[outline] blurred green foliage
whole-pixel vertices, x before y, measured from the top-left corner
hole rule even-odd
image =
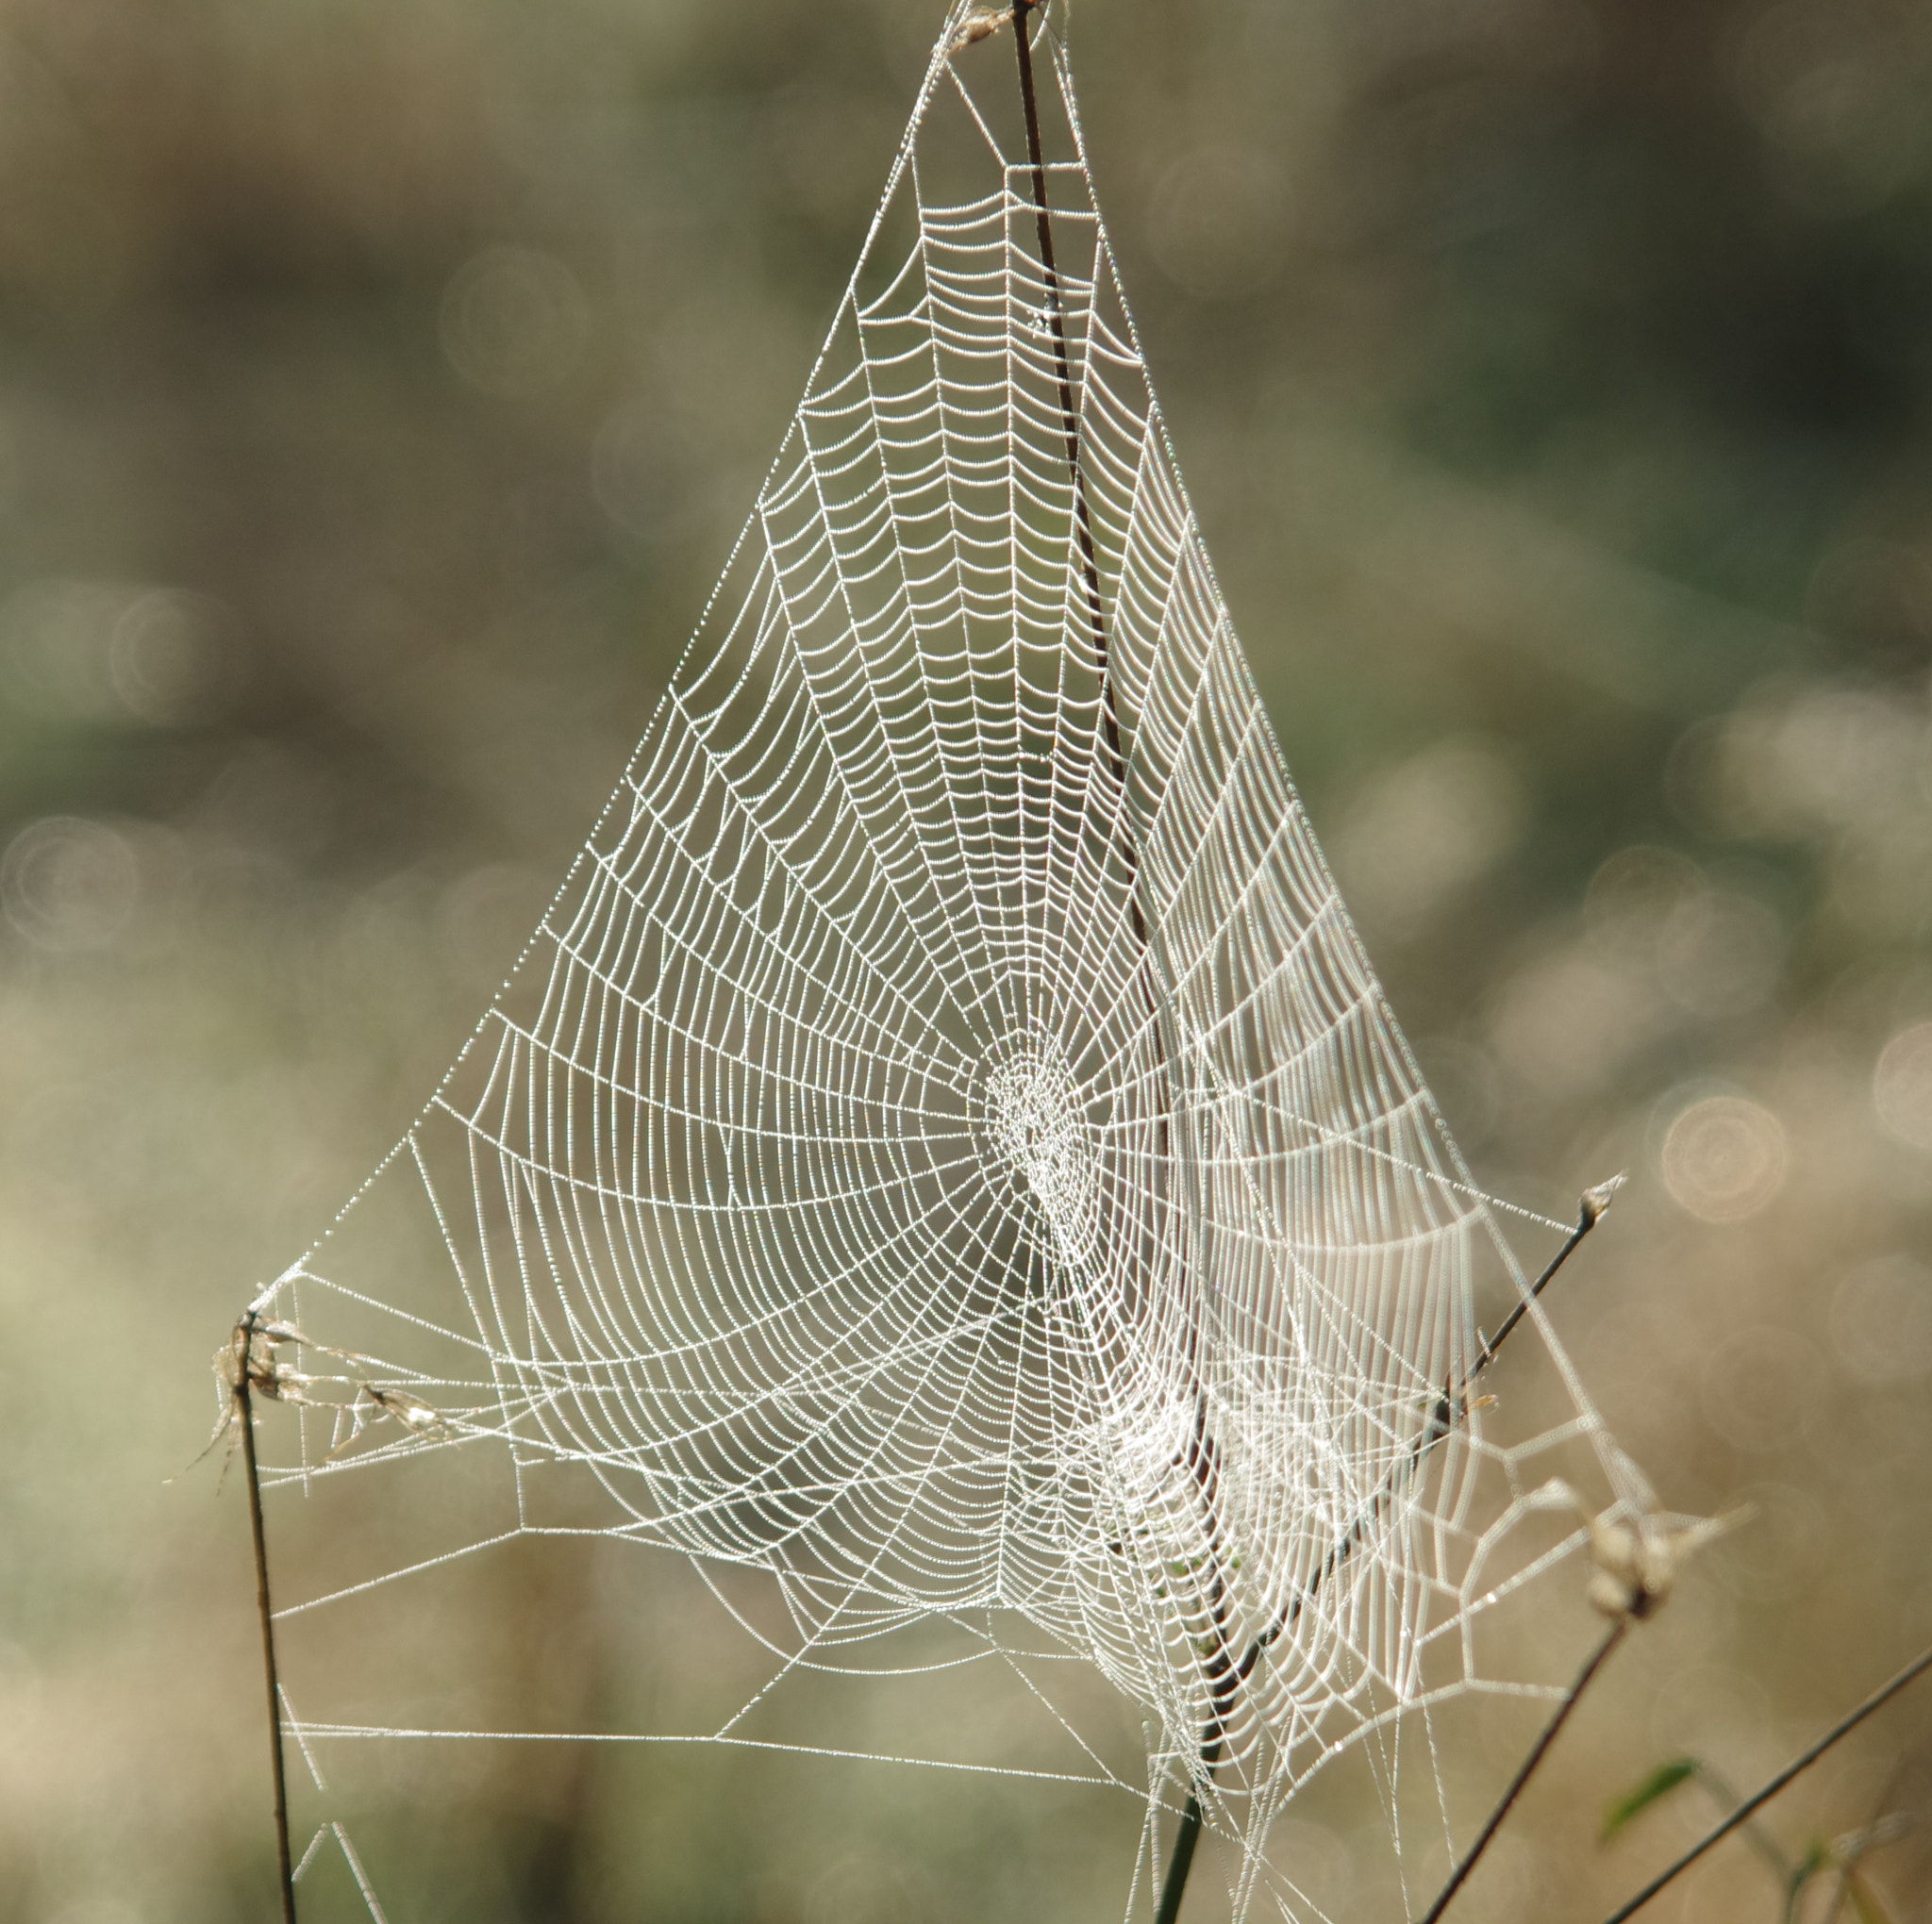
[[[504,970],[623,762],[757,488],[855,253],[940,16],[912,4],[509,0],[8,0],[0,10],[0,1920],[127,1924],[264,1916],[270,1858],[242,1507],[211,1468],[165,1489],[213,1418],[205,1363],[241,1301],[320,1230],[428,1090]],[[1687,1745],[1745,1782],[1932,1634],[1932,18],[1905,0],[1078,0],[1072,29],[1096,178],[1184,466],[1281,739],[1396,1003],[1485,1182],[1565,1215],[1580,1186],[1627,1164],[1638,1179],[1554,1312],[1613,1423],[1675,1507],[1758,1509],[1630,1650],[1465,1901],[1489,1917],[1596,1915],[1635,1861],[1590,1841],[1606,1789]],[[395,1767],[358,1832],[394,1920],[1118,1916],[1134,1830],[1072,1800],[713,1756],[669,1765],[532,1745]],[[568,1563],[508,1578],[475,1626],[534,1726],[641,1688],[675,1658]],[[1849,1828],[1876,1796],[1924,1808],[1927,1710],[1906,1703],[1812,1780],[1810,1818]],[[1718,1858],[1670,1902],[1698,1919],[1761,1915],[1758,1867]],[[1868,1871],[1903,1916],[1932,1888],[1923,1832]],[[1347,1849],[1314,1817],[1284,1834],[1313,1862]]]

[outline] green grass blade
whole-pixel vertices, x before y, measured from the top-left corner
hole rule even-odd
[[[1855,1874],[1849,1881],[1848,1895],[1859,1924],[1896,1924],[1891,1912],[1863,1878]]]
[[[1606,1810],[1601,1828],[1601,1841],[1608,1842],[1643,1811],[1668,1795],[1697,1773],[1698,1766],[1692,1758],[1678,1758],[1657,1766],[1631,1790],[1613,1801]]]

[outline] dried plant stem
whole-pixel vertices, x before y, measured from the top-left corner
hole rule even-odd
[[[1430,1451],[1467,1417],[1469,1392],[1526,1313],[1527,1302],[1520,1302],[1453,1387],[1446,1385],[1424,1426],[1404,1459],[1390,1470],[1380,1488],[1335,1543],[1309,1581],[1285,1603],[1268,1627],[1255,1639],[1237,1667],[1237,1682],[1244,1681],[1266,1650],[1295,1625],[1303,1610],[1341,1565],[1366,1541],[1370,1529]],[[1621,1177],[1587,1192],[1580,1202],[1578,1220],[1568,1238],[1529,1288],[1528,1299],[1539,1297],[1602,1218]]]
[[[1012,14],[1039,246],[1047,293],[1047,317],[1054,346],[1058,396],[1072,484],[1074,530],[1097,666],[1102,680],[1101,713],[1103,730],[1115,778],[1124,787],[1125,774],[1118,714],[1113,697],[1093,537],[1080,453],[1079,425],[1050,217],[1045,170],[1026,19],[1040,0],[1017,0]],[[1136,901],[1132,907],[1137,923],[1141,913]]]
[[[1420,1924],[1437,1924],[1484,1853],[1591,1682],[1626,1634],[1631,1619],[1625,1617],[1612,1626],[1586,1663],[1558,1709],[1532,1747],[1473,1846],[1457,1865]]]
[[[1624,1924],[1715,1845],[1745,1823],[1757,1811],[1820,1759],[1829,1750],[1922,1674],[1932,1668],[1932,1649],[1926,1649],[1756,1792],[1687,1852],[1607,1918],[1604,1924]]]
[[[274,1635],[264,1524],[253,1419],[250,1376],[258,1318],[251,1309],[238,1327],[241,1350],[234,1391],[237,1418],[240,1424],[250,1510],[265,1680],[270,1721],[272,1771],[278,1861],[280,1904],[283,1924],[297,1924],[288,1814],[281,1705]]]
[[[1171,1125],[1172,1093],[1147,924],[1140,903],[1139,856],[1127,812],[1126,768],[1113,686],[1092,529],[1081,456],[1079,421],[1054,240],[1027,19],[1041,0],[1015,0],[1011,15],[1027,144],[1028,165],[1072,495],[1073,528],[1100,688],[1100,720],[1109,765],[1121,791],[1123,833],[1118,843],[1129,875],[1129,920],[1141,953],[1140,968],[1163,1092],[1159,1124],[1160,1156],[1165,1162]],[[1202,1757],[1210,1774],[1220,1755],[1227,1717],[1241,1675],[1227,1638],[1227,1597],[1222,1573],[1223,1541],[1218,1506],[1219,1451],[1207,1426],[1207,1397],[1196,1380],[1194,1434],[1183,1464],[1200,1491],[1208,1555],[1208,1610],[1218,1646],[1209,1676],[1215,1716],[1202,1734]],[[1204,1818],[1198,1790],[1191,1788],[1178,1828],[1157,1914],[1157,1924],[1175,1924]],[[1190,1365],[1195,1362],[1194,1339],[1190,1337]]]
[[[1782,1883],[1789,1883],[1792,1871],[1791,1863],[1777,1843],[1755,1822],[1746,1822],[1742,1828],[1744,1839],[1759,1856],[1766,1866]],[[1739,1801],[1738,1794],[1726,1781],[1701,1760],[1692,1759],[1693,1779],[1711,1799],[1720,1814],[1727,1812]]]
[[[1202,1826],[1202,1811],[1197,1792],[1190,1791],[1175,1835],[1173,1850],[1156,1915],[1156,1924],[1175,1924]]]
[[[1580,1202],[1578,1219],[1565,1241],[1529,1288],[1525,1297],[1512,1307],[1493,1337],[1488,1339],[1464,1378],[1465,1388],[1489,1368],[1504,1344],[1526,1314],[1531,1302],[1540,1297],[1574,1251],[1601,1219],[1623,1178],[1619,1177],[1586,1193]]]

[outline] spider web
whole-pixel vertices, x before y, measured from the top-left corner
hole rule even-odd
[[[377,1636],[457,1565],[540,1536],[588,1536],[680,1554],[770,1661],[758,1687],[708,1726],[540,1734],[763,1746],[759,1714],[803,1673],[1004,1666],[1068,1739],[1062,1767],[827,1742],[790,1748],[1070,1778],[1145,1800],[1129,1912],[1152,1903],[1164,1811],[1191,1783],[1222,1834],[1236,1913],[1262,1890],[1286,1916],[1325,1915],[1265,1850],[1278,1809],[1336,1757],[1364,1756],[1399,1866],[1418,1791],[1435,1839],[1454,1841],[1432,1718],[1478,1690],[1546,1696],[1563,1666],[1484,1646],[1483,1626],[1579,1540],[1547,1517],[1549,1466],[1580,1448],[1626,1499],[1637,1486],[1532,1303],[1523,1340],[1548,1362],[1536,1433],[1505,1447],[1460,1394],[1479,1358],[1478,1301],[1522,1301],[1520,1259],[1457,1156],[1317,850],[1222,600],[1155,401],[1093,196],[1063,45],[1040,34],[1045,167],[1028,165],[1008,38],[959,46],[960,13],[941,39],[840,313],[731,560],[633,761],[513,973],[422,1116],[328,1234],[258,1300],[308,1341],[300,1426],[263,1425],[272,1489],[330,1500],[271,1512],[277,1543],[313,1537],[288,1635],[341,1612]],[[378,1712],[339,1639],[289,1716],[312,1771],[332,1742],[484,1732]],[[1141,1766],[1086,1736],[1043,1676],[1070,1656],[1094,1667],[1145,1719]],[[460,1471],[472,1494],[443,1506],[400,1482]],[[408,1543],[365,1525],[414,1501]]]

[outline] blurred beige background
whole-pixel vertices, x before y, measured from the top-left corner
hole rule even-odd
[[[1554,1214],[1619,1167],[1634,1181],[1552,1306],[1603,1407],[1674,1508],[1757,1507],[1634,1641],[1464,1902],[1468,1917],[1596,1918],[1706,1817],[1690,1792],[1600,1849],[1601,1808],[1656,1761],[1687,1750],[1748,1783],[1932,1636],[1932,15],[1907,0],[1078,0],[1071,30],[1096,174],[1183,465],[1282,741],[1404,1020],[1484,1182]],[[940,13],[914,1],[5,0],[0,16],[0,1920],[132,1924],[266,1916],[272,1871],[243,1502],[211,1460],[172,1486],[215,1414],[207,1359],[242,1301],[312,1238],[400,1131],[476,1018],[621,766],[758,486],[860,240]],[[658,1760],[412,1753],[367,1811],[391,1919],[884,1919],[1119,1916],[1137,1819],[1070,1798],[729,1756]],[[465,1626],[528,1711],[677,1662],[591,1558],[525,1571]],[[1908,1698],[1773,1809],[1785,1849],[1932,1802],[1932,1696]],[[1774,1920],[1783,1896],[1737,1846],[1656,1916]],[[1310,1818],[1299,1842],[1339,1916],[1393,1917],[1336,1836]],[[1871,1861],[1900,1919],[1932,1901],[1932,1842],[1922,1830]]]

